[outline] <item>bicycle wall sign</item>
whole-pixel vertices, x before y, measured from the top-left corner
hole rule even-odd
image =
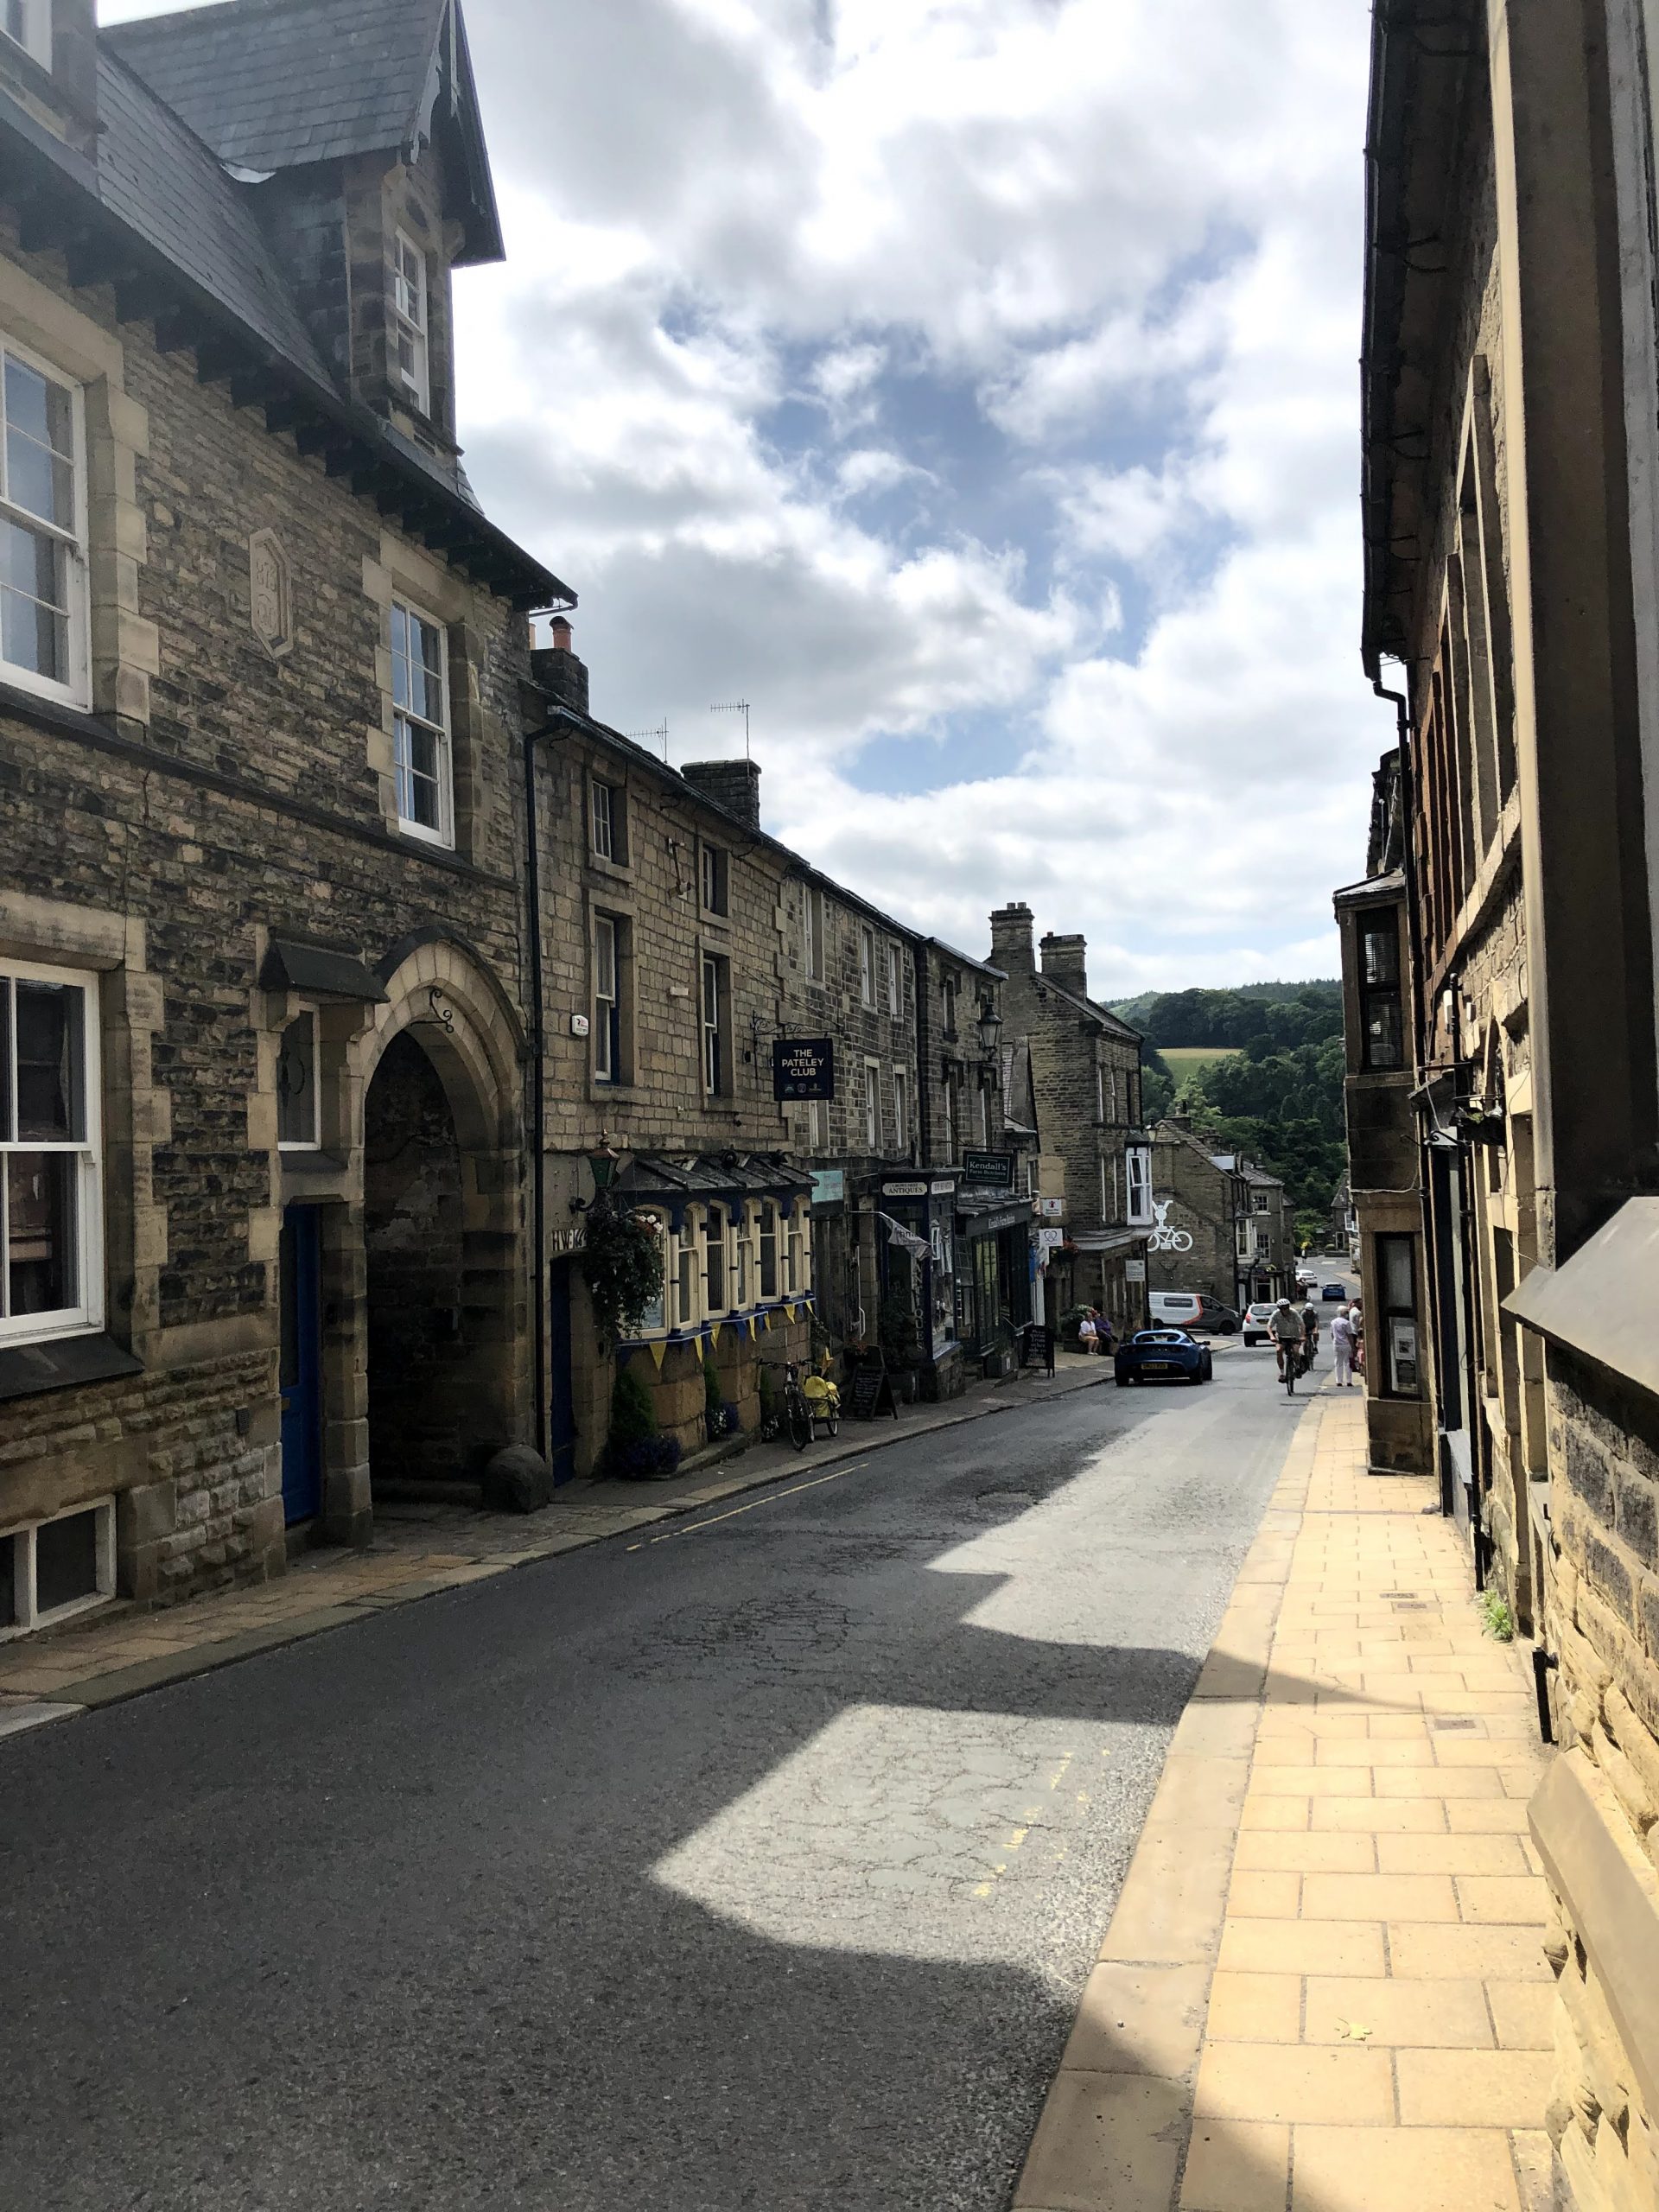
[[[1154,1225],[1147,1239],[1147,1249],[1151,1251],[1187,1252],[1192,1249],[1193,1241],[1191,1233],[1169,1224],[1167,1218],[1170,1209],[1174,1200],[1154,1201]]]

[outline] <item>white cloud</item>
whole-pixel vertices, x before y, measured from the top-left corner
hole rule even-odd
[[[1235,978],[1332,959],[1327,886],[1357,872],[1369,766],[1389,735],[1357,669],[1357,377],[1365,19],[1360,0],[1313,10],[1294,0],[562,0],[555,24],[537,0],[470,0],[467,22],[504,213],[508,264],[456,276],[461,430],[471,476],[492,512],[575,587],[597,709],[626,728],[670,721],[675,759],[720,748],[710,700],[750,696],[769,824],[872,893],[973,946],[992,903],[1026,895],[1050,925],[1087,931],[1097,988]]]

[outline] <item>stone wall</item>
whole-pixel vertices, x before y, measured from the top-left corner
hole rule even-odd
[[[243,1579],[263,1579],[285,1565],[273,1353],[261,1350],[8,1402],[0,1456],[0,1516],[8,1522],[35,1520],[115,1496],[119,1589],[139,1601],[168,1601]]]
[[[1548,2124],[1571,2200],[1585,2212],[1659,2202],[1659,2113],[1652,2096],[1659,2042],[1629,1989],[1632,1972],[1646,1979],[1659,1952],[1659,1407],[1567,1354],[1549,1355],[1553,1546],[1543,1554],[1543,1643],[1559,1661],[1550,1689],[1556,1736],[1569,1761],[1585,1761],[1584,1798],[1620,1855],[1607,1863],[1617,1880],[1623,1863],[1634,1878],[1615,1901],[1606,1872],[1587,1866],[1555,1817],[1548,1784],[1533,1816],[1556,1901],[1557,1923],[1548,1947],[1558,1975],[1556,2068]],[[1611,1919],[1616,1939],[1601,1940]]]
[[[1192,1237],[1191,1251],[1147,1250],[1147,1290],[1202,1292],[1230,1306],[1234,1304],[1236,1285],[1235,1206],[1238,1185],[1231,1173],[1217,1168],[1201,1147],[1162,1123],[1154,1128],[1151,1152],[1154,1203],[1170,1201],[1167,1225]]]

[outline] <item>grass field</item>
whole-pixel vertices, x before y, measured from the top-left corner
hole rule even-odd
[[[1236,1055],[1238,1048],[1198,1047],[1164,1047],[1158,1048],[1178,1085],[1186,1076],[1197,1074],[1208,1065]]]

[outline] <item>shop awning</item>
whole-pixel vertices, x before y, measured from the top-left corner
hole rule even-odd
[[[1119,1230],[1081,1230],[1071,1232],[1067,1242],[1078,1251],[1094,1255],[1129,1254],[1143,1249],[1150,1233],[1147,1229]]]
[[[1541,1335],[1659,1396],[1659,1196],[1630,1198],[1610,1221],[1559,1268],[1535,1267],[1503,1302],[1503,1311]]]
[[[958,1192],[955,1215],[959,1227],[971,1239],[988,1236],[1008,1228],[1030,1225],[1033,1218],[1031,1201],[1028,1197],[1004,1194],[971,1195],[965,1192]]]
[[[781,1154],[725,1153],[688,1155],[634,1155],[616,1175],[614,1189],[638,1202],[733,1201],[768,1197],[787,1203],[812,1192],[813,1177]]]

